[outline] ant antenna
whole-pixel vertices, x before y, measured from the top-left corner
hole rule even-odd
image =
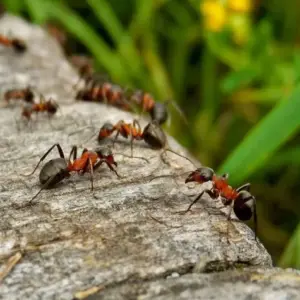
[[[190,162],[195,168],[198,168],[192,160],[185,156],[180,154],[169,148],[165,148],[163,152],[162,151],[162,155],[163,153],[168,151],[174,154],[175,154],[180,157],[184,158]]]
[[[164,103],[168,104],[171,103],[171,104],[179,114],[182,119],[183,119],[187,126],[188,125],[189,127],[189,123],[187,119],[187,118],[180,107],[179,106],[174,100],[170,99],[169,99]]]
[[[190,170],[192,171],[188,171],[178,174],[168,174],[156,176],[152,178],[149,180],[150,182],[156,179],[161,178],[165,178],[170,177],[174,178],[179,177],[183,175],[188,174],[194,171],[195,170]]]

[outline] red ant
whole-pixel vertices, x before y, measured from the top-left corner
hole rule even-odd
[[[152,95],[141,90],[136,90],[138,91],[133,92],[131,96],[129,101],[132,102],[142,109],[142,112],[148,112],[150,115],[152,120],[157,120],[157,121],[160,125],[166,122],[168,118],[169,113],[168,112],[167,105],[164,103],[159,102],[155,101]]]
[[[93,81],[94,73],[93,61],[90,57],[82,55],[70,55],[69,60],[74,67],[78,70],[79,74],[79,78],[78,82],[74,85],[74,88],[76,88],[82,78],[85,82],[86,86]]]
[[[1,44],[7,47],[12,47],[16,52],[21,53],[25,52],[27,49],[27,47],[24,41],[20,39],[16,38],[10,39],[9,38],[5,36],[0,34],[0,44]]]
[[[55,101],[50,98],[49,100],[45,100],[45,99],[42,95],[39,103],[37,103],[29,104],[23,107],[22,116],[26,118],[28,120],[30,120],[33,113],[36,113],[47,112],[49,117],[54,115],[57,111],[59,107],[59,106]]]
[[[125,138],[130,138],[131,150],[131,157],[133,154],[133,140],[143,140],[150,146],[154,149],[164,149],[161,155],[167,151],[171,152],[190,161],[193,165],[193,162],[188,158],[178,153],[167,147],[167,138],[164,132],[156,120],[151,122],[142,130],[138,120],[135,120],[131,123],[126,123],[122,120],[114,125],[110,122],[106,122],[100,129],[98,136],[98,143],[110,136],[116,131],[116,135],[113,141],[113,145],[120,134]]]
[[[214,199],[218,198],[220,196],[223,204],[226,206],[230,205],[230,210],[228,214],[228,221],[229,219],[233,208],[235,214],[239,220],[246,221],[251,219],[252,215],[254,215],[254,224],[255,240],[257,236],[257,221],[256,204],[256,200],[254,196],[250,193],[250,183],[247,183],[235,189],[230,186],[227,181],[228,177],[228,173],[221,176],[217,176],[214,171],[210,168],[206,167],[200,167],[194,171],[189,174],[184,183],[192,182],[196,182],[201,184],[210,181],[212,182],[212,188],[203,190],[194,200],[184,212],[187,213],[191,208],[203,195],[205,193],[209,194],[210,197]]]
[[[93,80],[91,86],[84,89],[78,92],[75,99],[81,99],[85,101],[91,101],[108,103],[114,106],[118,107],[123,110],[130,111],[131,109],[129,102],[126,101],[123,95],[124,93],[123,89],[118,85],[110,83],[106,81],[103,82],[99,81]]]
[[[31,88],[29,87],[22,89],[15,89],[7,90],[4,95],[4,98],[7,103],[12,99],[14,99],[23,100],[28,103],[33,103],[34,95],[34,94]]]
[[[33,171],[25,176],[32,176],[40,164],[49,154],[56,146],[60,156],[59,158],[49,160],[43,167],[40,172],[39,179],[42,186],[38,193],[30,200],[30,203],[36,198],[43,189],[48,189],[53,187],[60,182],[66,178],[70,178],[71,172],[75,172],[81,175],[85,174],[86,172],[90,172],[91,188],[92,192],[94,188],[93,184],[94,176],[94,171],[98,168],[104,163],[108,166],[110,170],[114,172],[118,177],[121,177],[113,167],[113,165],[117,167],[117,163],[115,162],[114,157],[110,149],[106,147],[99,147],[93,151],[89,151],[85,147],[81,155],[78,159],[77,156],[77,146],[73,146],[69,155],[69,159],[67,161],[65,158],[64,152],[59,144],[55,144],[51,146],[41,158],[36,166]]]

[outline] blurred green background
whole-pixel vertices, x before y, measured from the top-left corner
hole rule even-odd
[[[189,120],[188,127],[173,109],[171,125],[164,128],[185,146],[204,164],[212,167],[219,172],[230,172],[230,184],[236,186],[248,181],[252,183],[252,193],[257,197],[258,213],[258,235],[272,255],[276,264],[285,267],[291,266],[300,269],[300,188],[300,137],[298,131],[300,123],[300,32],[298,28],[300,13],[300,0],[283,1],[279,0],[260,1],[239,0],[78,0],[4,0],[3,7],[8,11],[42,25],[50,22],[60,25],[69,35],[66,52],[89,54],[94,57],[97,70],[108,73],[114,81],[125,87],[140,88],[150,92],[159,100],[172,98],[177,102]]]

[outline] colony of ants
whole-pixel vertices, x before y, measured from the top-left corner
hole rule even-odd
[[[152,120],[142,129],[138,120],[128,123],[122,120],[114,124],[107,122],[100,128],[97,138],[99,143],[116,133],[112,144],[114,145],[119,135],[125,138],[130,138],[131,152],[133,158],[133,140],[143,140],[150,148],[163,150],[162,154],[169,151],[188,160],[193,163],[190,159],[170,149],[167,142],[167,138],[161,126],[168,118],[167,104],[158,102],[149,93],[138,90],[129,92],[123,88],[106,80],[101,79],[95,71],[89,58],[78,56],[73,56],[69,59],[78,70],[80,80],[84,80],[84,88],[78,91],[75,98],[85,101],[94,101],[109,104],[125,110],[132,111],[134,106],[140,107],[143,112],[148,112]],[[53,144],[40,159],[33,171],[25,176],[33,175],[39,166],[43,162],[53,149],[57,147],[59,158],[52,159],[45,163],[40,172],[39,177],[41,188],[38,192],[29,202],[30,205],[42,190],[51,188],[65,179],[70,177],[72,172],[83,176],[86,172],[90,174],[91,190],[94,190],[94,173],[103,163],[120,178],[121,177],[116,170],[117,165],[110,147],[98,147],[93,150],[84,149],[80,157],[77,157],[77,146],[73,146],[67,160],[60,144]],[[256,240],[257,232],[256,198],[250,193],[250,183],[245,184],[235,189],[228,184],[228,173],[218,177],[210,167],[200,167],[190,173],[184,183],[195,182],[201,184],[211,181],[212,187],[203,190],[182,213],[187,213],[206,193],[213,199],[220,198],[224,206],[230,206],[227,219],[229,220],[233,209],[237,218],[242,221],[250,220],[254,215],[254,231]],[[30,86],[22,89],[16,89],[5,91],[4,98],[7,104],[14,100],[20,100],[27,105],[23,106],[22,115],[26,119],[30,120],[33,113],[45,112],[50,116],[54,115],[59,107],[57,103],[51,99],[47,100],[42,96],[36,103],[33,90]],[[16,52],[21,53],[25,52],[27,48],[25,42],[19,39],[10,39],[0,34],[0,45],[13,48]],[[151,179],[166,176],[162,175]]]
[[[137,108],[143,113],[149,113],[151,119],[157,121],[161,125],[167,121],[169,116],[168,108],[168,104],[171,103],[179,113],[185,122],[188,123],[183,113],[175,103],[174,101],[168,100],[161,102],[156,101],[150,93],[139,90],[130,90],[126,88],[122,88],[120,85],[110,82],[105,78],[94,72],[91,60],[84,57],[75,57],[71,58],[73,63],[77,68],[81,79],[84,79],[84,88],[77,92],[76,99],[84,101],[90,101],[109,104],[117,107],[123,110],[135,112]]]

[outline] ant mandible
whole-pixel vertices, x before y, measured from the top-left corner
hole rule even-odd
[[[158,121],[155,120],[146,125],[142,131],[139,121],[135,119],[132,123],[125,123],[122,119],[114,125],[110,122],[106,122],[100,129],[98,136],[98,142],[102,141],[116,132],[113,142],[113,146],[117,139],[119,135],[120,135],[126,139],[130,137],[131,155],[133,157],[133,140],[144,140],[148,145],[154,149],[161,149],[165,150],[161,153],[161,157],[167,151],[171,152],[190,161],[194,166],[194,163],[188,158],[174,151],[168,147],[167,138],[163,130],[159,125]]]
[[[4,98],[7,103],[11,100],[13,99],[22,100],[26,102],[27,103],[33,103],[34,101],[34,94],[31,88],[29,86],[23,89],[15,89],[7,90],[4,94]]]
[[[254,225],[255,241],[257,237],[257,221],[256,204],[256,200],[254,196],[250,193],[250,183],[247,183],[235,189],[230,186],[227,181],[228,177],[228,173],[221,176],[216,175],[213,169],[206,167],[200,167],[194,171],[189,174],[184,183],[192,182],[196,182],[202,184],[211,180],[212,184],[212,188],[203,190],[194,200],[184,212],[187,213],[196,202],[202,197],[205,192],[212,198],[216,200],[220,195],[222,203],[226,206],[230,205],[230,209],[228,215],[228,220],[230,219],[231,213],[233,208],[235,214],[239,220],[246,221],[251,219],[254,214]]]
[[[0,34],[0,44],[1,44],[7,47],[12,47],[16,52],[21,53],[25,52],[27,49],[27,47],[24,41],[20,39],[16,38],[10,39],[9,38],[5,36]]]
[[[86,172],[90,172],[91,190],[92,192],[94,188],[93,182],[94,180],[94,171],[98,168],[104,163],[108,166],[110,170],[114,172],[118,177],[122,177],[118,173],[113,167],[113,165],[117,167],[117,163],[115,162],[113,154],[109,148],[105,147],[99,147],[92,151],[87,150],[89,149],[84,148],[80,157],[77,159],[77,146],[73,146],[70,152],[68,161],[65,157],[64,153],[60,144],[55,144],[51,146],[41,158],[38,163],[34,169],[31,173],[23,176],[30,176],[34,174],[40,164],[49,154],[56,146],[60,157],[53,159],[49,160],[43,167],[40,172],[39,176],[39,180],[42,185],[41,189],[39,191],[29,202],[30,203],[37,197],[42,190],[52,188],[58,183],[65,179],[70,177],[70,172],[75,172],[81,175],[85,174]]]

